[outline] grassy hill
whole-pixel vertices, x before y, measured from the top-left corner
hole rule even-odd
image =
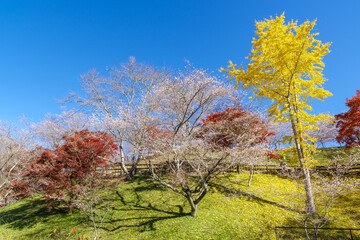
[[[275,239],[274,226],[294,226],[299,224],[296,220],[301,216],[298,212],[290,210],[297,204],[302,202],[293,197],[297,191],[295,183],[287,179],[272,175],[258,174],[254,176],[251,188],[247,187],[247,174],[236,174],[224,176],[218,180],[218,184],[213,185],[210,192],[199,205],[198,216],[194,218],[188,215],[190,208],[184,198],[161,186],[152,180],[144,176],[135,177],[132,181],[121,183],[116,187],[116,191],[109,193],[111,209],[105,220],[101,233],[100,239]],[[92,223],[84,213],[76,211],[70,216],[60,207],[48,213],[44,200],[38,196],[24,199],[14,204],[0,209],[0,240],[23,239],[93,239]],[[346,227],[359,228],[360,212],[360,195],[354,193],[344,196],[336,202],[330,216],[335,219],[329,226],[334,227]],[[233,188],[231,192],[226,188]]]
[[[359,152],[360,148],[353,148],[346,150],[345,151],[345,147],[330,147],[326,148],[318,148],[314,155],[314,159],[316,160],[315,164],[318,165],[324,165],[331,164],[331,160],[335,157],[340,156],[346,160],[347,159],[349,154],[354,154]],[[278,163],[282,160],[286,160],[284,161],[291,166],[298,166],[297,152],[288,152],[284,155],[286,156],[280,154],[281,159],[279,160],[273,159],[274,163]]]

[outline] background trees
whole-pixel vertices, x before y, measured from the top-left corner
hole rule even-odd
[[[225,148],[229,148],[234,147],[239,143],[235,141],[237,135],[243,132],[245,128],[253,130],[250,131],[254,131],[254,136],[258,137],[254,141],[254,143],[261,143],[265,141],[270,135],[274,135],[274,133],[270,133],[266,127],[265,122],[261,120],[259,116],[249,111],[244,110],[241,106],[235,107],[230,107],[222,111],[218,111],[214,113],[209,114],[205,119],[201,119],[202,123],[201,127],[205,135],[208,132],[213,132],[213,137],[210,141],[219,146],[220,149]]]
[[[73,109],[68,111],[64,111],[60,114],[47,114],[43,120],[37,123],[28,124],[31,131],[33,135],[33,139],[37,145],[46,148],[55,149],[63,145],[65,141],[64,136],[69,136],[73,134],[78,131],[86,129],[91,129],[93,123],[91,118],[85,114],[80,112],[75,112]]]
[[[324,121],[320,121],[316,123],[315,122],[316,129],[311,130],[308,134],[313,138],[316,139],[316,145],[318,148],[322,147],[323,149],[326,145],[330,146],[334,144],[336,139],[336,136],[338,132],[337,125],[335,118],[334,118],[329,121],[328,120]]]
[[[359,146],[360,142],[360,90],[357,90],[355,96],[350,99],[346,99],[346,106],[350,108],[347,112],[335,115],[336,120],[338,121],[336,126],[340,129],[336,139],[339,143],[345,143],[346,149],[355,146]]]
[[[7,204],[11,203],[15,199],[12,199],[13,192],[10,186],[12,181],[19,180],[22,178],[22,174],[28,162],[32,160],[37,157],[39,152],[35,147],[32,140],[32,135],[31,131],[25,130],[21,131],[16,128],[10,124],[0,122],[0,198],[1,204]]]
[[[305,188],[307,199],[307,207],[310,215],[316,215],[316,210],[311,188],[310,174],[308,168],[313,161],[312,153],[316,150],[312,143],[316,140],[306,132],[317,128],[313,125],[320,120],[328,119],[329,117],[325,115],[313,115],[307,112],[313,110],[309,104],[312,99],[317,99],[321,100],[332,95],[329,91],[324,90],[321,86],[326,80],[323,76],[322,72],[324,65],[322,58],[329,53],[330,43],[322,44],[320,40],[314,38],[319,34],[311,32],[315,25],[315,21],[311,22],[304,22],[301,26],[293,21],[286,23],[284,14],[274,19],[267,19],[263,21],[256,22],[256,33],[257,38],[254,38],[251,53],[248,58],[250,62],[245,70],[231,63],[226,71],[230,77],[236,79],[237,84],[246,90],[251,90],[256,99],[268,99],[272,101],[268,110],[269,116],[274,116],[277,121],[282,122],[290,122],[292,127],[293,135],[285,139],[289,144],[293,144],[297,152],[299,163],[303,171]]]

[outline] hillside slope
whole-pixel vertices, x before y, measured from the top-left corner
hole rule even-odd
[[[247,174],[224,176],[221,181],[225,181],[237,190],[231,194],[225,191],[221,184],[212,187],[210,192],[199,205],[198,216],[194,218],[188,215],[190,208],[184,198],[160,186],[152,180],[144,176],[136,177],[131,181],[122,183],[117,186],[116,191],[109,195],[111,209],[105,220],[101,233],[100,239],[275,239],[274,226],[290,226],[299,225],[296,221],[299,217],[298,213],[290,210],[296,201],[293,194],[297,191],[294,183],[287,179],[272,175],[258,174],[254,176],[251,188],[247,188]],[[75,211],[72,215],[68,215],[65,210],[61,208],[48,212],[44,201],[41,197],[32,197],[20,201],[12,205],[0,209],[0,240],[26,239],[93,239],[92,223],[85,214]],[[360,210],[360,199],[357,193],[344,197],[332,212],[332,216],[339,218],[330,226],[359,228]],[[249,197],[252,193],[259,197]]]

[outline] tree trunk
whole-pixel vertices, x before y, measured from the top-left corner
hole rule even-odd
[[[253,165],[251,165],[250,172],[250,174],[248,182],[248,187],[250,187],[252,178],[254,172],[253,167],[254,169]]]
[[[304,164],[304,154],[303,149],[299,141],[301,141],[301,137],[299,138],[298,132],[296,126],[295,120],[292,114],[290,114],[291,116],[291,121],[293,133],[295,137],[295,145],[297,152],[300,165],[301,168],[304,175],[304,184],[306,196],[306,208],[307,213],[312,216],[316,214],[316,210],[315,206],[314,199],[312,192],[311,179],[309,170]]]
[[[70,198],[68,206],[68,215],[71,215],[73,210],[73,203],[74,205],[73,201],[73,197],[74,196],[70,195]]]
[[[314,215],[316,214],[316,210],[313,196],[312,192],[311,179],[309,169],[303,166],[302,168],[304,176],[304,184],[306,193],[307,211],[310,215]]]
[[[125,175],[129,175],[129,173],[125,165],[125,156],[123,146],[123,142],[121,141],[119,145],[120,157],[120,165]]]
[[[197,204],[195,205],[196,204],[192,205],[191,206],[191,215],[192,217],[196,217],[197,211]]]
[[[193,196],[191,192],[190,193],[190,189],[186,188],[184,186],[182,187],[185,193],[186,193],[186,197],[189,203],[190,203],[191,209],[191,213],[190,213],[192,217],[195,217],[197,213],[197,208],[198,202],[195,201]]]
[[[304,160],[302,152],[303,151],[300,146],[300,144],[295,144],[297,145],[296,148],[298,153],[300,166],[302,171],[304,175],[304,185],[306,196],[306,203],[307,211],[311,216],[316,214],[316,210],[315,206],[314,199],[312,191],[311,178],[309,170],[304,164]],[[295,140],[296,142],[298,141],[296,140]]]
[[[189,192],[187,192],[187,198],[190,204],[191,208],[191,216],[194,217],[196,216],[197,212],[197,206],[198,204],[194,202],[194,200],[192,194]]]
[[[133,160],[132,167],[129,173],[130,178],[131,178],[136,174],[136,170],[138,163],[139,163],[141,158],[140,153],[137,158],[137,159],[134,158]]]

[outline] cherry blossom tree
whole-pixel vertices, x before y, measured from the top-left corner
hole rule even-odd
[[[336,137],[338,133],[337,124],[335,119],[331,120],[333,121],[320,121],[314,124],[317,129],[315,129],[309,132],[309,135],[313,138],[317,139],[316,144],[318,148],[320,147],[324,148],[327,144],[330,144],[336,142]]]
[[[35,139],[38,145],[46,148],[55,149],[61,146],[64,142],[64,136],[69,136],[73,134],[78,131],[85,129],[90,129],[93,124],[92,118],[88,116],[83,113],[74,111],[73,109],[68,111],[64,111],[60,114],[47,114],[41,122],[37,123],[28,124],[33,133]]]
[[[21,179],[24,169],[26,164],[37,156],[39,152],[36,150],[35,146],[32,141],[32,135],[30,131],[26,130],[21,131],[19,130],[11,124],[0,122],[0,203],[5,205],[11,203],[13,199],[13,192],[10,186],[12,181]]]
[[[139,142],[141,142],[143,132],[148,121],[153,111],[147,103],[150,95],[156,85],[163,83],[168,75],[167,71],[163,69],[157,69],[149,65],[136,62],[135,57],[130,57],[129,62],[116,67],[116,66],[107,69],[107,75],[103,75],[93,69],[87,73],[82,75],[82,84],[85,96],[71,95],[67,101],[76,102],[84,109],[89,110],[96,118],[97,127],[102,130],[111,133],[118,143],[120,153],[119,157],[119,161],[124,172],[129,174],[125,164],[127,154],[131,154],[136,164],[142,156]],[[131,148],[130,153],[125,151],[126,144]]]
[[[203,70],[196,69],[188,65],[185,69],[156,88],[151,97],[150,103],[157,114],[146,132],[147,141],[143,147],[146,154],[145,160],[149,167],[152,178],[179,194],[185,197],[191,206],[191,216],[196,217],[198,204],[204,197],[208,191],[209,180],[248,158],[264,157],[264,148],[257,144],[260,137],[256,127],[252,126],[249,115],[243,123],[243,131],[233,134],[234,126],[225,124],[208,124],[205,132],[201,119],[217,109],[236,105],[240,102],[238,95],[234,93],[233,87],[226,85],[215,77]],[[219,134],[226,132],[237,144],[231,147],[221,148],[221,144],[215,140]],[[155,168],[154,163],[162,164],[162,168]]]

